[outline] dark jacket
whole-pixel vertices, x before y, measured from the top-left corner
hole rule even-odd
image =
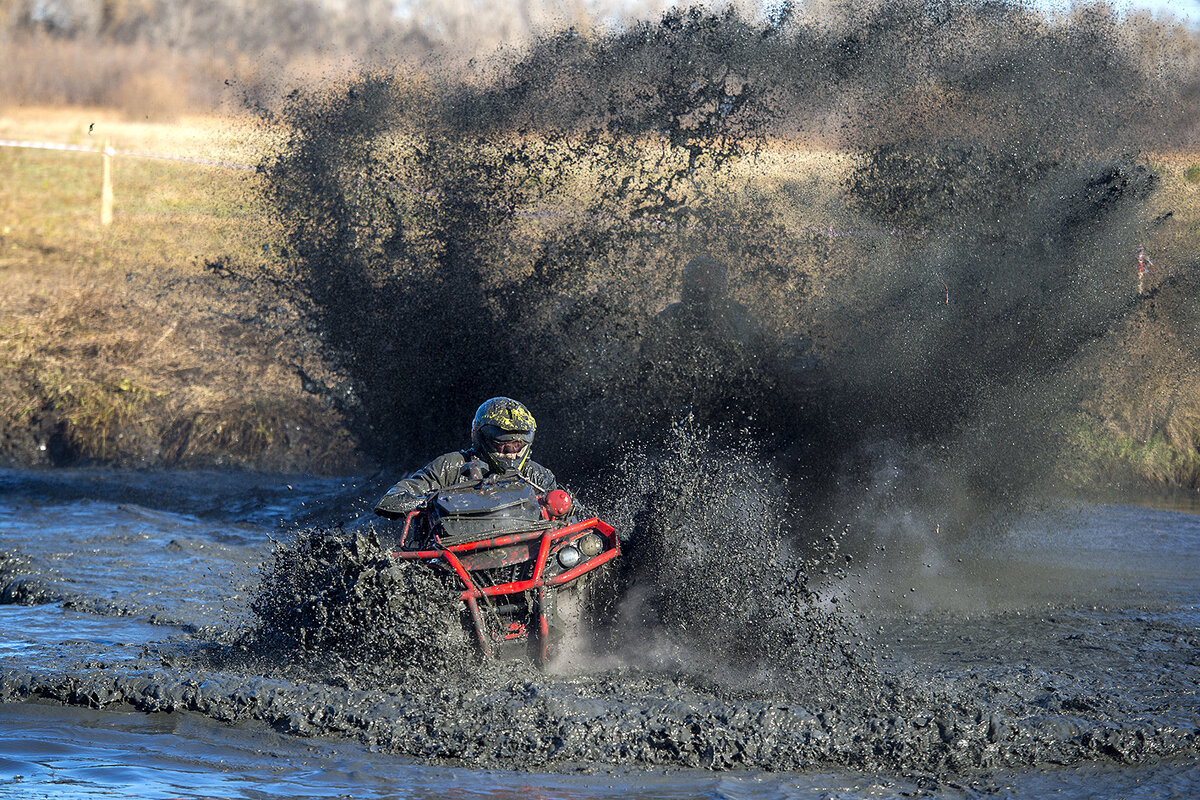
[[[477,457],[472,449],[448,453],[435,459],[409,477],[398,482],[387,492],[374,509],[376,514],[393,519],[401,517],[421,505],[430,494],[440,489],[469,480],[478,480],[490,475],[490,466],[482,459]],[[541,495],[557,488],[556,478],[549,469],[530,460],[518,471]]]

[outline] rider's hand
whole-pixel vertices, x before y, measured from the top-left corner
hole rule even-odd
[[[464,481],[477,481],[482,480],[484,476],[488,471],[488,467],[486,463],[480,459],[476,458],[465,463],[460,471]]]

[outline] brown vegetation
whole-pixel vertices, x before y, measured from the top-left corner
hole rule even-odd
[[[291,89],[336,82],[365,67],[391,69],[401,64],[459,74],[472,60],[530,38],[537,31],[572,25],[585,30],[615,19],[651,18],[663,12],[666,0],[642,0],[638,3],[573,0],[412,0],[398,13],[390,0],[344,3],[325,0],[288,0],[272,3],[231,0],[198,3],[175,0],[63,0],[53,3],[0,0],[0,48],[5,52],[6,69],[0,73],[0,103],[33,106],[99,106],[120,110],[133,119],[171,120],[185,113],[233,112],[250,107],[274,107]]]
[[[205,261],[232,251],[261,258],[263,219],[256,212],[249,176],[220,168],[118,157],[116,222],[107,229],[98,224],[99,157],[86,154],[4,149],[0,150],[0,315],[0,459],[24,464],[233,465],[280,470],[346,471],[361,462],[338,417],[301,389],[291,367],[296,354],[284,336],[270,337],[245,322],[241,299],[204,268]],[[242,156],[225,122],[192,119],[190,128],[126,124],[110,113],[78,110],[28,113],[0,118],[0,137],[32,138],[31,129],[84,131],[93,124],[127,149],[159,148],[194,156],[195,140],[220,141],[226,148],[206,155]]]
[[[1200,291],[1200,188],[1188,175],[1200,167],[1200,153],[1179,153],[1157,159],[1156,168],[1164,180],[1149,216],[1155,223],[1146,243],[1156,266],[1148,273],[1147,293],[1139,298],[1133,314],[1109,334],[1081,366],[1093,388],[1074,424],[1072,457],[1068,467],[1076,484],[1133,483],[1200,489],[1200,332],[1195,303]],[[1135,280],[1135,262],[1129,257],[1122,266],[1129,272],[1131,288]]]
[[[1200,338],[1196,330],[1195,298],[1200,290],[1200,278],[1193,269],[1164,279],[1142,299],[1135,314],[1114,330],[1080,367],[1094,388],[1082,406],[1070,432],[1073,444],[1065,468],[1072,483],[1085,486],[1142,484],[1200,490]]]

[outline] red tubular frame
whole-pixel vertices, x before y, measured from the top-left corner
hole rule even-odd
[[[619,541],[612,526],[595,517],[558,528],[524,532],[426,550],[393,552],[394,556],[403,560],[444,560],[465,586],[460,595],[470,612],[480,646],[487,658],[492,655],[491,642],[484,625],[478,602],[481,598],[535,591],[538,607],[537,632],[541,639],[540,647],[545,651],[549,624],[541,610],[547,590],[560,586],[609,562],[619,554]],[[540,539],[532,577],[527,580],[481,588],[476,585],[457,554],[530,541]],[[605,551],[557,575],[544,577],[545,568],[552,546],[564,540],[578,538],[591,530],[603,537],[609,546]],[[412,520],[419,511],[408,513],[400,541],[403,548]]]

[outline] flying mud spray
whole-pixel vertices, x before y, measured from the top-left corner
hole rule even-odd
[[[1018,3],[890,1],[781,12],[764,22],[692,10],[613,34],[557,33],[465,75],[368,74],[335,91],[296,95],[276,118],[282,145],[260,168],[282,237],[278,261],[259,271],[222,263],[263,297],[264,323],[283,325],[295,336],[299,379],[338,407],[366,449],[399,472],[463,444],[475,405],[494,394],[520,398],[538,417],[537,457],[628,537],[595,653],[563,675],[539,676],[505,664],[458,684],[472,660],[463,643],[441,638],[451,610],[413,605],[422,578],[388,564],[370,531],[308,534],[278,554],[255,604],[261,627],[240,646],[255,653],[290,652],[354,685],[401,683],[406,699],[399,723],[365,725],[363,735],[407,753],[498,761],[645,763],[795,769],[823,762],[929,771],[1190,750],[1195,733],[1097,723],[1096,736],[1056,734],[1016,685],[936,685],[883,666],[862,628],[855,598],[880,574],[937,556],[946,541],[987,535],[987,523],[1047,482],[1064,415],[1084,391],[1074,366],[1136,301],[1120,263],[1157,222],[1143,212],[1158,182],[1143,153],[1189,127],[1188,87],[1169,70],[1147,70],[1127,27],[1100,7],[1052,20]],[[353,729],[356,711],[344,708],[311,728]]]

